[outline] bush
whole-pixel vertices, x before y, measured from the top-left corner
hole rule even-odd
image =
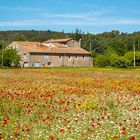
[[[120,68],[124,68],[128,67],[129,63],[127,59],[124,58],[126,57],[121,57],[117,55],[112,55],[111,58],[111,66]]]
[[[98,55],[95,59],[94,61],[94,65],[99,67],[103,67],[110,66],[110,57],[108,56],[102,55]]]
[[[125,57],[119,56],[117,54],[113,54],[110,56],[104,55],[100,55],[96,57],[94,61],[96,62],[94,62],[95,66],[101,67],[105,67],[110,66],[120,68],[124,68],[128,67],[129,63],[129,62]]]
[[[3,60],[4,66],[12,66],[10,65],[18,66],[20,60],[21,60],[19,55],[18,55],[16,50],[14,49],[5,49],[3,53]]]
[[[129,63],[129,66],[133,66],[134,62],[134,52],[132,51],[127,52],[124,56],[125,58]],[[136,52],[136,65],[139,66],[140,66],[140,52]]]

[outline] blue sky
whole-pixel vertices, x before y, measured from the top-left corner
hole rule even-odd
[[[0,30],[33,30],[31,29],[38,30],[48,30],[61,31],[70,32],[75,31],[76,28],[80,29],[84,32],[97,33],[114,30],[119,30],[122,32],[129,32],[140,31],[140,0],[0,0]]]

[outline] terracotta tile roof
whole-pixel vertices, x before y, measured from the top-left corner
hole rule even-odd
[[[24,42],[13,42],[19,45],[18,46],[22,47],[23,50],[30,52],[46,52],[49,48],[42,45],[41,43],[37,42],[26,42],[22,41]]]
[[[91,53],[82,48],[74,47],[68,47],[59,43],[50,43],[56,46],[54,47],[48,47],[45,45],[42,44],[44,43],[34,42],[13,42],[15,43],[24,50],[30,53],[54,53],[65,54],[63,53],[68,54],[91,54]]]
[[[59,48],[66,48],[67,46],[60,43],[50,43],[52,44]]]
[[[56,48],[58,47],[50,49],[46,52],[51,53],[57,53],[70,54],[89,54],[91,53],[81,48],[75,48],[77,47],[73,48],[68,48],[70,47],[62,48]]]
[[[46,51],[49,53],[62,53],[65,54],[63,53],[68,54],[89,54],[91,53],[82,48],[74,47],[68,47],[59,43],[51,43],[57,47],[53,47]]]
[[[44,42],[47,43],[64,43],[70,41],[68,40],[72,40],[72,38],[68,38],[64,39],[52,39]]]

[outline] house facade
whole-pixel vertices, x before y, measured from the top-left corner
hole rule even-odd
[[[37,42],[14,42],[9,45],[10,48],[14,48],[17,49],[18,53],[21,57],[20,67],[57,67],[61,66],[76,67],[91,67],[92,65],[92,60],[91,53],[87,51],[82,48],[80,48],[80,42],[76,42],[76,41],[69,38],[70,39],[66,39],[50,40],[41,43]]]

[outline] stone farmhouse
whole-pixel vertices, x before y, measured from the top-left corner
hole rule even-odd
[[[91,53],[87,51],[80,47],[80,42],[78,42],[70,38],[66,39],[50,40],[41,43],[39,42],[24,42],[26,41],[18,42],[14,42],[9,45],[9,48],[12,48],[17,49],[18,53],[21,57],[20,67],[57,67],[61,66],[76,67],[90,67],[92,66],[92,62]]]

